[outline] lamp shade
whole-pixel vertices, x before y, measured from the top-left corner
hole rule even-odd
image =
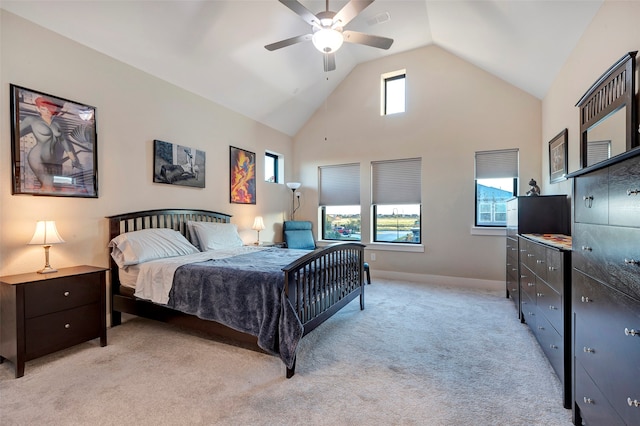
[[[293,191],[301,187],[301,183],[299,182],[288,182],[287,181],[286,186]]]
[[[312,37],[312,41],[314,45],[320,52],[325,53],[333,53],[339,49],[342,45],[344,40],[343,34],[339,31],[335,29],[331,28],[321,28],[314,33]]]
[[[62,239],[57,230],[55,221],[38,221],[36,225],[36,229],[32,238],[29,244],[36,245],[48,245],[62,243],[66,242]]]
[[[260,231],[265,229],[265,227],[263,219],[261,216],[257,216],[256,218],[255,216],[254,222],[252,228],[253,230]]]

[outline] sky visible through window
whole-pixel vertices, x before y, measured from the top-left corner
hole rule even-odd
[[[401,78],[391,79],[386,80],[386,115],[400,113],[405,111],[405,77]]]

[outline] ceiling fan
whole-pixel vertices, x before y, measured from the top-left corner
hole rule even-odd
[[[324,72],[335,70],[335,52],[341,47],[344,42],[360,44],[383,49],[389,49],[393,42],[393,39],[343,29],[351,21],[375,0],[351,0],[337,13],[329,10],[329,0],[326,0],[326,10],[314,14],[296,0],[278,0],[301,17],[312,26],[312,33],[300,35],[264,46],[267,50],[272,51],[301,42],[311,40],[316,48],[324,54]]]

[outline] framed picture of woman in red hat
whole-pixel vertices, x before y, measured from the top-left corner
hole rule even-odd
[[[97,172],[97,149],[96,108],[91,106],[11,84],[12,144],[13,184],[12,193],[51,196],[98,197]]]

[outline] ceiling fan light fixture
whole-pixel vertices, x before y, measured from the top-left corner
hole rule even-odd
[[[325,53],[333,53],[339,49],[343,45],[344,39],[342,32],[338,30],[330,28],[321,28],[314,32],[312,37],[312,41],[314,45],[320,52]]]

